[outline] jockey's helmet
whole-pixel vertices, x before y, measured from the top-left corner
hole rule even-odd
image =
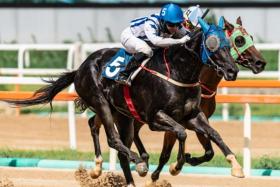
[[[165,5],[164,5],[161,10],[160,13],[160,17],[163,22],[173,24],[181,24],[184,20],[183,12],[181,8],[177,5],[173,3],[169,3]]]
[[[187,27],[193,28],[194,27],[200,27],[200,25],[198,23],[198,18],[203,16],[203,12],[200,7],[199,5],[195,5],[197,6],[192,6],[187,9],[184,13],[184,16]]]

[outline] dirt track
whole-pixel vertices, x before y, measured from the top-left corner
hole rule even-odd
[[[74,179],[74,170],[55,170],[45,169],[23,168],[0,168],[0,172],[1,176],[5,176],[13,182],[15,187],[79,187],[79,183]],[[229,176],[220,176],[198,175],[194,175],[190,174],[173,177],[169,175],[164,175],[163,173],[162,178],[163,178],[171,183],[173,187],[279,187],[280,179],[271,177],[254,177],[243,179],[234,178]],[[149,176],[144,178],[140,178],[137,174],[133,173],[134,177],[137,186],[142,187],[149,178]]]
[[[69,148],[67,118],[61,118],[54,116],[50,117],[27,116],[17,117],[1,115],[0,147],[5,147],[21,149],[54,149]],[[27,169],[25,168],[0,168],[0,178],[6,176],[13,181],[16,187],[31,187],[36,186],[47,187],[60,187],[65,186],[70,187],[79,186],[73,176],[74,171],[64,170]],[[166,174],[163,178],[168,180],[174,186],[198,187],[205,186],[215,187],[219,186],[228,187],[254,186],[278,187],[280,182],[280,178],[264,177],[260,178],[236,179],[232,177],[191,175],[172,177]],[[279,142],[280,136],[279,123],[254,123],[252,129],[252,156],[259,156],[263,155],[276,156],[280,156],[280,147]],[[223,123],[211,122],[212,126],[219,132],[225,141],[232,149],[236,153],[242,153],[243,140],[242,136],[243,132],[242,122],[237,122]],[[78,150],[91,151],[93,147],[86,119],[77,118],[77,134]],[[142,139],[149,152],[160,152],[162,143],[162,133],[154,132],[150,132],[145,126],[141,133]],[[188,132],[187,147],[188,152],[199,152],[203,153],[201,146],[197,142],[196,138],[193,133]],[[107,144],[103,130],[101,130],[101,139],[103,152],[108,150]],[[148,178],[143,179],[134,174],[138,186],[142,186]],[[222,153],[214,145],[217,153]]]
[[[45,169],[23,168],[0,168],[0,173],[2,177],[5,176],[12,181],[15,187],[67,187],[80,187],[79,183],[74,179],[74,170],[55,170]],[[188,174],[186,175],[181,175],[174,177],[167,175],[162,175],[162,179],[163,178],[171,183],[173,187],[279,187],[280,179],[271,177],[254,177],[243,179],[234,178],[232,177],[222,176],[196,175]],[[134,172],[133,176],[137,185],[142,187],[149,178],[148,176],[145,178],[141,178],[136,174]]]
[[[21,149],[54,149],[69,148],[68,126],[66,118],[57,117],[53,115],[51,118],[32,115],[17,117],[6,115],[0,115],[1,120],[0,127],[0,147],[5,147]],[[275,156],[280,156],[280,124],[275,122],[263,122],[261,123],[253,123],[252,130],[252,142],[251,146],[252,150],[252,157],[264,155]],[[219,132],[224,140],[235,153],[242,153],[243,139],[243,126],[242,122],[210,122],[213,127]],[[92,141],[87,123],[87,119],[83,118],[77,118],[77,142],[78,150],[88,151],[92,151],[93,149]],[[146,147],[148,152],[161,152],[163,133],[150,131],[145,125],[142,129],[141,134],[142,139]],[[186,149],[190,152],[203,152],[202,148],[193,132],[188,131],[187,145]],[[103,128],[102,127],[100,138],[101,136],[102,151],[107,151],[108,147]],[[214,145],[217,153],[221,154],[221,151]],[[176,150],[179,146],[175,146]]]

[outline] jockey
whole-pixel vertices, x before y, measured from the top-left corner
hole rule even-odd
[[[184,18],[182,10],[177,4],[170,3],[163,6],[159,14],[154,14],[148,17],[144,17],[133,20],[130,22],[130,26],[123,31],[121,35],[121,42],[127,52],[133,54],[133,56],[127,66],[125,70],[119,74],[119,79],[116,81],[122,84],[130,85],[132,72],[138,68],[142,61],[153,56],[153,49],[161,47],[168,47],[172,45],[181,44],[187,43],[185,42],[189,40],[186,29],[182,25]],[[175,34],[181,38],[179,39],[172,38]]]
[[[184,16],[185,20],[183,24],[186,29],[190,32],[192,32],[197,28],[199,27],[200,29],[200,24],[198,22],[198,17],[200,17],[200,19],[203,15],[203,11],[201,10],[199,5],[195,5],[197,6],[192,6],[187,9],[184,13]]]

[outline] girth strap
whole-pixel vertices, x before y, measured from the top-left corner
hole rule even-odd
[[[128,108],[130,112],[133,116],[134,118],[140,122],[144,123],[141,119],[136,109],[135,108],[135,107],[131,98],[130,93],[129,86],[125,85],[123,88],[124,98],[128,107]]]

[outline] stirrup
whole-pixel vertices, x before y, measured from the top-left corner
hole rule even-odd
[[[117,83],[128,86],[131,86],[131,81],[127,80],[115,80]]]
[[[120,84],[124,85],[131,86],[131,81],[132,83],[131,78],[131,73],[127,79],[125,76],[121,76],[116,80],[115,81]]]

